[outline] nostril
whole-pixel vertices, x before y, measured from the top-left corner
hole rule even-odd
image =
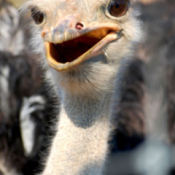
[[[82,23],[78,22],[75,27],[77,30],[81,30],[85,27],[84,26]]]

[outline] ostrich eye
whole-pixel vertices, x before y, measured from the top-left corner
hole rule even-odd
[[[40,24],[43,23],[45,16],[46,15],[37,8],[38,7],[33,7],[31,10],[31,15],[33,19],[36,24]]]
[[[110,14],[111,15],[116,17],[120,17],[124,15],[125,15],[129,8],[130,2],[129,0],[111,0],[108,6],[108,10]]]

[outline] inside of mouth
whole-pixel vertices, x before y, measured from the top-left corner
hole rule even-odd
[[[49,55],[57,62],[62,63],[71,62],[73,61],[82,55],[95,45],[106,36],[110,33],[115,31],[108,28],[101,28],[85,33],[85,34],[70,40],[64,42],[60,44],[49,43]]]

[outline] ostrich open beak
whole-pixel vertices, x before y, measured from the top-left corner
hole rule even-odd
[[[88,59],[89,59],[101,53],[104,47],[111,42],[116,40],[120,38],[121,36],[121,29],[115,26],[116,27],[112,26],[108,27],[102,26],[100,27],[87,30],[88,29],[84,30],[84,33],[74,37],[74,36],[70,39],[66,39],[60,42],[54,43],[56,42],[45,42],[46,52],[46,54],[49,64],[58,71],[66,71],[71,69]]]

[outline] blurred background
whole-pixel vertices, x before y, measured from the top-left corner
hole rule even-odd
[[[17,7],[19,7],[23,2],[24,4],[25,0],[10,0],[8,1],[12,3]]]

